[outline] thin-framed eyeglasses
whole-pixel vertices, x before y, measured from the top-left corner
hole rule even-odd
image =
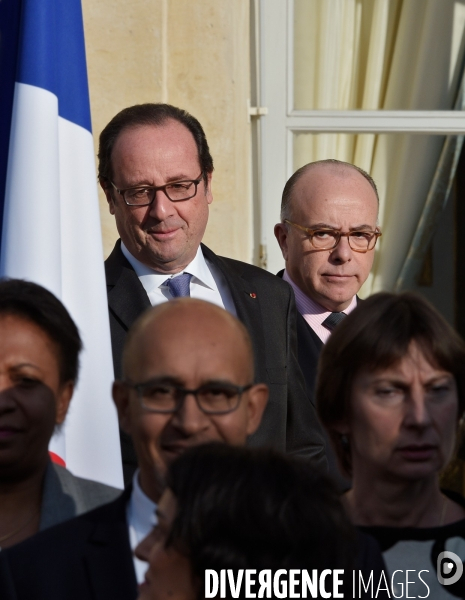
[[[125,385],[136,390],[141,406],[149,412],[168,414],[178,412],[188,394],[193,394],[200,410],[209,415],[221,415],[235,411],[238,407],[243,393],[249,390],[254,385],[238,386],[225,382],[209,382],[195,389],[188,389],[164,380],[155,379],[140,383],[134,383],[128,380],[124,381]]]
[[[312,245],[316,251],[331,250],[337,247],[342,237],[346,237],[350,247],[353,251],[363,253],[373,250],[379,237],[383,234],[378,230],[373,231],[369,230],[356,230],[345,233],[339,230],[328,228],[319,228],[313,229],[304,227],[285,219],[284,222],[305,232],[309,238]]]
[[[196,180],[183,180],[171,182],[161,186],[139,186],[123,189],[119,189],[111,180],[110,183],[116,191],[121,195],[128,206],[148,206],[154,201],[157,191],[163,191],[170,201],[175,202],[183,201],[193,198],[197,193],[197,187],[203,177],[202,172]]]

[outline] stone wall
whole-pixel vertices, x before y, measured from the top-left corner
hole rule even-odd
[[[82,0],[85,32],[94,140],[96,149],[99,132],[118,111],[129,105],[146,102],[168,102],[187,110],[197,117],[204,127],[214,160],[213,193],[214,197],[205,242],[217,253],[247,261],[251,259],[251,236],[252,224],[250,156],[250,125],[247,118],[247,100],[250,96],[249,23],[249,0],[130,0]],[[108,213],[105,197],[101,192],[100,202],[105,257],[109,254],[117,237],[113,217]]]

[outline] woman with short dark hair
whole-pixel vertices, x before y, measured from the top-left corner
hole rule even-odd
[[[460,496],[442,492],[439,483],[439,474],[453,456],[459,424],[465,405],[465,344],[430,304],[413,293],[395,294],[381,293],[367,299],[337,327],[322,352],[319,368],[316,397],[320,418],[329,433],[344,473],[352,478],[352,487],[344,496],[345,506],[353,521],[379,540],[389,572],[426,569],[422,576],[426,583],[417,578],[410,591],[426,598],[427,586],[431,589],[431,598],[463,596],[465,587],[459,588],[461,582],[443,588],[436,577],[436,563],[442,551],[453,550],[465,559],[465,502]]]
[[[82,346],[78,330],[64,306],[55,296],[39,285],[21,280],[5,280],[0,283],[0,549],[14,545],[39,531],[114,499],[120,491],[105,485],[75,477],[64,468],[53,464],[49,458],[48,445],[55,428],[64,422],[78,374],[78,357]]]
[[[151,557],[144,556],[144,549],[139,548],[139,556],[150,560],[145,582],[140,588],[140,600],[162,600],[170,597],[185,600],[205,598],[204,582],[206,569],[214,570],[219,574],[222,569],[232,569],[236,576],[239,569],[256,569],[256,579],[260,570],[269,569],[274,573],[280,569],[307,569],[311,577],[313,568],[320,574],[326,569],[344,569],[346,576],[339,590],[346,598],[351,597],[352,570],[356,552],[355,534],[342,508],[337,494],[325,476],[317,473],[307,465],[269,450],[231,447],[223,444],[210,444],[189,449],[170,466],[167,483],[168,487],[158,506],[158,524],[147,543]],[[328,577],[327,589],[332,590],[332,579]],[[239,597],[244,598],[245,587],[243,583]],[[231,596],[226,586],[226,598]]]

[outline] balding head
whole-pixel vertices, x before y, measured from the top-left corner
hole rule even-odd
[[[187,447],[212,441],[221,441],[234,445],[242,445],[258,427],[267,401],[268,390],[265,384],[253,384],[254,371],[252,346],[247,331],[239,321],[223,309],[210,303],[190,298],[179,298],[147,310],[135,323],[127,336],[123,358],[124,382],[114,382],[113,396],[118,409],[121,427],[132,436],[139,464],[141,485],[147,495],[157,501],[163,486],[163,480],[168,463]],[[216,404],[219,398],[228,397],[228,408],[219,412],[205,407],[191,391],[203,387]],[[159,397],[176,399],[167,410],[159,405]]]
[[[375,184],[369,175],[354,165],[334,160],[326,160],[308,164],[297,171],[288,181],[283,192],[282,221],[275,226],[275,233],[286,263],[287,274],[295,285],[307,296],[327,311],[338,312],[345,310],[351,303],[369,274],[374,259],[374,247],[377,237],[378,196]],[[351,234],[351,239],[340,234]]]
[[[249,334],[244,326],[239,320],[223,309],[213,304],[200,300],[189,298],[179,298],[170,302],[161,304],[147,311],[135,322],[126,339],[123,355],[123,372],[125,377],[133,380],[138,378],[135,374],[152,362],[154,355],[165,354],[169,348],[174,347],[177,357],[181,351],[193,360],[201,355],[214,359],[237,362],[238,374],[241,380],[248,383],[253,381],[254,373],[254,362],[252,346]]]
[[[367,172],[353,164],[333,159],[326,159],[309,163],[298,169],[288,180],[283,190],[281,206],[281,220],[288,219],[292,220],[291,216],[293,193],[300,179],[306,176],[306,183],[311,185],[311,174],[320,171],[324,172],[330,177],[347,177],[353,174],[354,170],[367,180],[373,189],[376,199],[379,205],[379,197],[377,187],[373,179]]]

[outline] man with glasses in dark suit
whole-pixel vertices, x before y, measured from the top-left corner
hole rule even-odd
[[[330,159],[307,164],[296,171],[287,182],[282,195],[281,220],[275,227],[275,234],[285,259],[285,270],[278,273],[294,290],[297,308],[298,358],[306,382],[308,394],[313,397],[319,355],[332,330],[357,304],[357,294],[369,275],[374,259],[374,248],[381,233],[377,224],[379,199],[376,186],[370,175],[354,165],[336,160]],[[334,455],[326,444],[331,475],[338,477],[338,471]]]
[[[214,303],[235,315],[244,323],[252,339],[257,380],[267,383],[270,389],[270,399],[260,427],[250,442],[255,445],[270,445],[280,450],[306,458],[311,464],[325,468],[326,462],[322,432],[312,404],[307,398],[303,378],[297,361],[294,298],[288,286],[266,271],[241,262],[218,256],[201,243],[207,225],[209,206],[213,200],[211,186],[213,163],[203,129],[197,119],[183,110],[167,104],[145,104],[127,108],[115,116],[101,133],[99,149],[99,180],[107,198],[110,212],[114,215],[120,238],[105,265],[114,363],[116,378],[121,374],[121,355],[125,337],[130,326],[145,309],[181,296],[189,296]],[[130,481],[136,462],[130,438],[122,433],[123,464],[126,482]]]
[[[6,600],[136,600],[138,585],[144,581],[147,564],[133,556],[134,549],[156,524],[156,507],[164,488],[167,469],[170,463],[187,448],[209,442],[220,442],[241,447],[258,428],[268,400],[268,387],[262,383],[255,383],[252,343],[245,327],[228,312],[208,302],[189,298],[181,298],[148,310],[133,325],[125,343],[122,378],[114,383],[113,394],[121,427],[133,439],[138,465],[132,483],[117,500],[37,535],[23,543],[0,553],[0,599]]]

